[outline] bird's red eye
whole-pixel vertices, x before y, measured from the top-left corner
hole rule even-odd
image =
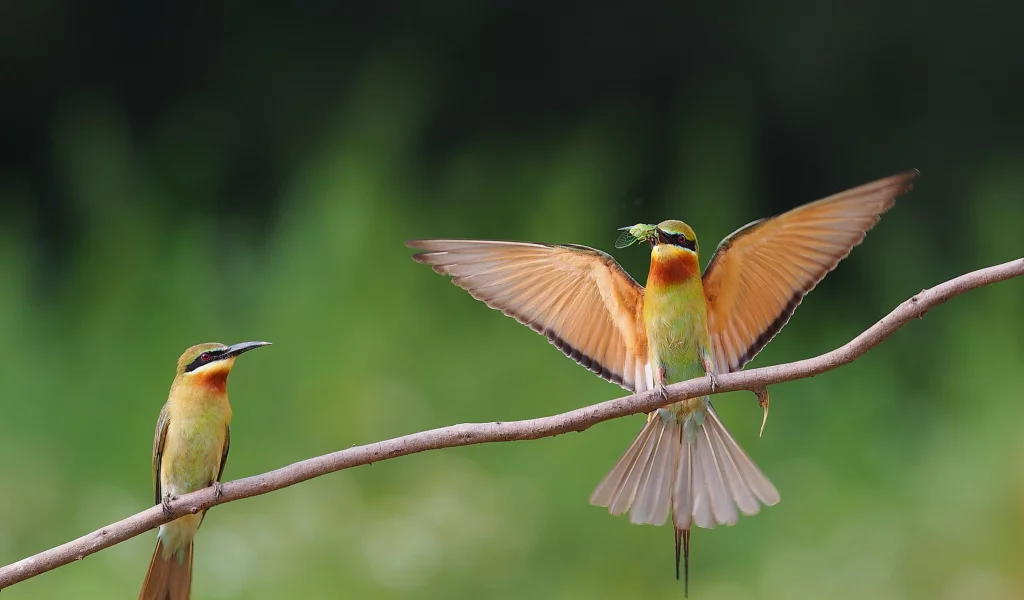
[[[203,362],[207,362],[210,360],[211,356],[208,352],[205,352],[200,355],[200,360]]]

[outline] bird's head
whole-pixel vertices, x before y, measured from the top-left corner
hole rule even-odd
[[[692,252],[695,254],[698,252],[698,244],[695,233],[691,227],[682,221],[674,220],[661,221],[655,228],[654,237],[651,242],[652,246],[656,246],[662,244],[666,244],[679,247]]]
[[[255,341],[239,343],[229,346],[218,343],[204,343],[193,346],[186,350],[178,360],[177,369],[177,375],[180,380],[191,383],[201,383],[214,381],[225,382],[237,356],[255,348],[270,345],[270,342]]]

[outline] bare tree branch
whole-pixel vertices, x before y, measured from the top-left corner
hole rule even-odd
[[[486,443],[536,439],[585,430],[595,424],[627,415],[650,412],[665,403],[656,391],[648,391],[552,416],[520,421],[454,425],[351,448],[301,461],[267,473],[225,483],[222,496],[216,499],[213,487],[178,497],[171,502],[172,516],[166,515],[158,505],[69,542],[0,568],[0,589],[49,571],[141,534],[177,517],[198,512],[215,505],[264,494],[336,471],[429,450]],[[928,310],[970,290],[1024,274],[1024,258],[971,272],[921,292],[904,302],[870,328],[842,347],[810,359],[717,376],[716,393],[740,390],[757,390],[773,384],[810,377],[852,362],[913,319],[922,318]],[[669,385],[666,390],[673,401],[711,394],[709,378],[703,377]]]

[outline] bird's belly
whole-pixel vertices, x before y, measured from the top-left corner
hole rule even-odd
[[[163,546],[162,554],[165,561],[193,540],[205,514],[205,510],[197,514],[185,515],[169,523],[164,524],[159,527],[157,535]]]
[[[694,294],[664,293],[648,294],[645,303],[645,319],[652,366],[656,382],[665,385],[703,376],[707,373],[704,367],[708,344],[705,305],[689,301]],[[707,397],[698,397],[675,403],[650,414],[652,419],[657,414],[662,418],[686,424],[689,437],[693,427],[701,422],[708,401]]]
[[[702,358],[706,344],[706,327],[702,315],[688,314],[678,314],[668,317],[656,317],[648,322],[648,341],[654,364],[660,369],[664,384],[682,381],[705,374]]]
[[[205,419],[189,419],[176,423],[172,421],[167,434],[161,465],[161,485],[164,493],[176,496],[208,487],[216,478],[219,472],[224,447],[226,431],[222,422],[218,425],[204,422]]]

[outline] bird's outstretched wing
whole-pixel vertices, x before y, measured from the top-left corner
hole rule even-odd
[[[602,377],[632,391],[643,391],[653,386],[647,362],[647,339],[642,324],[643,289],[608,254],[583,246],[494,241],[433,239],[407,242],[407,246],[422,251],[412,257],[417,261],[430,265],[438,273],[452,276],[453,283],[465,289],[474,297],[539,332],[568,356]]]
[[[855,247],[893,204],[897,196],[910,191],[918,172],[914,170],[889,177],[804,205],[778,216],[753,222],[739,229],[721,242],[703,275],[703,286],[708,308],[708,326],[717,372],[738,371],[761,350],[784,326],[805,295]]]

